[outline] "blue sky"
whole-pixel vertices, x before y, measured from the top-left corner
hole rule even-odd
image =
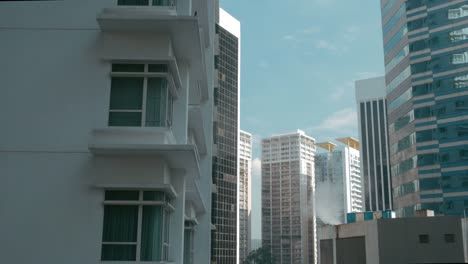
[[[287,1],[269,0],[221,0],[221,7],[241,21],[241,129],[254,134],[253,189],[253,238],[260,238],[260,169],[260,139],[275,134],[293,131],[300,128],[318,141],[324,141],[343,136],[351,136],[358,137],[354,84],[355,80],[383,75],[384,71],[380,15],[380,1],[376,0],[351,1],[347,0],[291,0]]]

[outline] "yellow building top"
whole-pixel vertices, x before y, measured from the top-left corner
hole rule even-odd
[[[334,151],[333,150],[337,145],[331,142],[324,142],[320,143],[317,143],[317,147],[318,146],[329,151],[330,152]]]
[[[341,138],[335,139],[338,141],[345,144],[354,149],[359,150],[359,140],[356,139],[352,137],[343,137],[345,138]]]

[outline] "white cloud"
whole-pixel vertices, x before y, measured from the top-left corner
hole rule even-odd
[[[327,117],[318,125],[307,129],[309,131],[318,131],[337,132],[341,132],[349,134],[354,132],[357,128],[357,113],[355,109],[348,107],[333,113]]]
[[[326,40],[322,39],[317,41],[316,40],[315,47],[319,49],[324,49],[332,51],[336,51],[337,49],[337,47],[333,44]]]
[[[357,26],[349,26],[345,28],[343,35],[343,39],[349,42],[351,42],[357,40],[359,36],[361,29]]]
[[[339,101],[341,99],[345,96],[345,88],[341,87],[337,87],[330,95],[330,99],[333,101]]]
[[[296,37],[292,35],[286,35],[282,37],[284,38],[282,39],[290,41],[295,40],[296,40]]]
[[[321,32],[321,28],[318,26],[312,26],[310,27],[299,30],[298,29],[298,33],[305,35],[308,35],[317,33]]]

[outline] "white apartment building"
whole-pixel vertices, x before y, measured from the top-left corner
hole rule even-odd
[[[327,224],[342,224],[346,222],[346,213],[364,211],[362,188],[362,182],[360,173],[359,146],[359,141],[351,137],[336,139],[340,144],[335,144],[331,142],[318,143],[317,146],[321,147],[323,151],[316,154],[315,170],[316,182],[316,211],[319,222]]]
[[[262,245],[270,248],[277,264],[297,264],[316,263],[316,228],[314,206],[314,190],[315,186],[314,169],[315,140],[300,130],[296,132],[274,136],[262,140]]]
[[[106,263],[210,263],[211,195],[213,86],[215,17],[218,9],[217,2],[209,0],[63,0],[59,1],[0,1],[0,59],[1,93],[0,98],[2,127],[0,134],[0,262],[20,264],[39,263],[61,264]]]
[[[240,164],[239,167],[239,227],[240,231],[239,240],[239,247],[240,263],[242,263],[250,252],[251,250],[251,190],[252,184],[251,177],[252,155],[252,136],[251,134],[241,130],[240,132],[239,151]]]

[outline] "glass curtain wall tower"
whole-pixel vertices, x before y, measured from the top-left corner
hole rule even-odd
[[[219,9],[219,21],[216,27],[214,64],[215,64],[214,112],[213,165],[212,177],[215,188],[212,198],[212,222],[215,228],[212,233],[212,263],[223,264],[237,264],[239,259],[239,225],[238,221],[239,217],[238,205],[239,195],[239,107],[240,53],[240,23],[234,18],[222,9]]]
[[[357,81],[355,85],[359,124],[359,128],[361,161],[361,174],[363,183],[363,191],[365,199],[365,211],[392,210],[392,191],[388,141],[387,110],[385,83],[385,77],[378,77],[369,79]]]
[[[438,214],[461,215],[468,210],[468,37],[468,1],[405,0],[381,0],[385,62],[390,151],[394,202],[393,206],[399,216],[411,216],[416,209],[432,209]]]
[[[297,132],[274,136],[262,140],[262,246],[269,247],[277,264],[303,264],[316,262],[316,256],[315,217],[313,192],[315,188],[314,173],[315,140],[307,135],[302,131],[298,130]]]

